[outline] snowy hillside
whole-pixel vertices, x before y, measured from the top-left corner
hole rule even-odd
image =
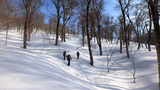
[[[96,43],[92,41],[92,45],[94,62],[94,66],[89,65],[89,57],[87,43],[86,43],[85,47],[82,47],[81,42],[81,36],[72,36],[74,35],[67,36],[67,43],[62,43],[58,46],[54,46],[54,41],[52,38],[55,36],[50,36],[43,33],[39,32],[31,37],[31,41],[28,42],[28,46],[26,50],[22,48],[23,44],[23,35],[13,30],[9,32],[9,36],[7,46],[5,46],[5,32],[0,32],[0,90],[158,90],[158,75],[156,55],[155,47],[153,45],[151,52],[144,48],[137,50],[136,44],[132,43],[130,48],[133,58],[129,59],[125,58],[126,56],[125,51],[125,47],[122,54],[119,53],[119,45],[107,43],[104,39],[102,44],[103,50],[103,55],[101,56],[99,55],[99,51],[98,47]],[[72,58],[70,66],[67,66],[67,60],[63,60],[63,50],[70,54]],[[136,83],[133,83],[133,69],[132,65],[133,65],[132,61],[133,59],[135,63],[136,69]],[[111,67],[109,72],[107,72],[107,56],[111,58],[108,66]],[[76,53],[78,50],[80,53],[80,58],[78,61],[76,58]],[[111,52],[114,51],[115,53]]]

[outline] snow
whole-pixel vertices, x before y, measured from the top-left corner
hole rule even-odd
[[[54,36],[47,35],[42,32],[38,32],[34,35],[32,35],[31,39],[28,43],[27,49],[22,49],[23,43],[23,35],[19,33],[12,29],[9,33],[7,46],[5,46],[5,31],[0,32],[0,90],[158,90],[158,73],[155,46],[152,46],[152,50],[150,53],[147,49],[143,48],[139,50],[135,49],[137,48],[135,43],[131,43],[130,52],[131,54],[135,54],[134,60],[136,67],[136,83],[133,83],[132,71],[133,71],[131,60],[123,57],[126,57],[125,51],[125,47],[123,47],[123,53],[121,54],[119,53],[119,45],[109,43],[102,39],[103,55],[100,57],[97,43],[92,41],[92,46],[94,62],[94,66],[91,66],[89,60],[89,56],[87,44],[86,42],[85,47],[82,47],[81,42],[81,36],[67,35],[67,42],[60,42],[60,46],[54,46]],[[118,51],[114,55],[113,53],[110,63],[111,65],[115,61],[119,62],[110,68],[110,72],[107,72],[107,53],[110,57],[112,49]],[[70,54],[72,58],[70,66],[67,66],[67,60],[63,60],[63,50]],[[76,58],[76,53],[78,50],[80,53],[80,58],[78,61]],[[118,59],[123,58],[122,61]]]

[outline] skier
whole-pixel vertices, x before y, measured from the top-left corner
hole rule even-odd
[[[68,65],[69,67],[70,65],[71,56],[69,55],[67,55]]]
[[[64,60],[65,60],[66,55],[66,51],[63,52]]]
[[[79,59],[80,54],[81,53],[77,52],[77,59]]]

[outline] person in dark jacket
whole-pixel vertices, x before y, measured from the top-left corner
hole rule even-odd
[[[66,55],[66,51],[63,52],[64,60],[65,60]]]
[[[68,65],[69,67],[70,65],[71,56],[69,55],[67,55]]]
[[[81,53],[77,52],[77,59],[79,59],[80,54]]]

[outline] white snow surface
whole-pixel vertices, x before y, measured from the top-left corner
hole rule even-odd
[[[123,51],[120,55],[119,50],[119,43],[117,46],[114,41],[112,44],[102,39],[103,54],[101,57],[99,54],[99,49],[96,42],[92,41],[92,47],[94,62],[94,66],[90,66],[90,61],[87,42],[83,48],[81,42],[81,36],[67,35],[67,42],[59,42],[59,45],[57,46],[54,45],[55,40],[55,36],[49,35],[42,32],[38,32],[31,35],[31,39],[27,45],[27,49],[22,49],[23,43],[23,35],[19,33],[15,30],[9,30],[8,42],[5,47],[5,32],[3,31],[0,32],[0,90],[158,90],[158,79],[157,58],[156,53],[155,46],[152,46],[152,51],[150,52],[144,47],[137,51],[137,46],[135,43],[131,43],[130,49],[130,53],[135,55],[134,59],[136,67],[136,83],[133,83],[132,70],[133,72],[131,60],[126,58],[125,47],[123,47]],[[110,57],[112,50],[118,51],[114,54],[113,54],[111,59],[110,64],[117,60],[120,60],[110,69],[110,72],[107,72],[107,53]],[[70,66],[67,66],[67,60],[63,60],[63,51],[67,51],[67,55],[70,54],[72,58]],[[76,53],[78,50],[80,53],[80,58],[78,61],[76,58]],[[124,58],[121,60],[118,59]]]

